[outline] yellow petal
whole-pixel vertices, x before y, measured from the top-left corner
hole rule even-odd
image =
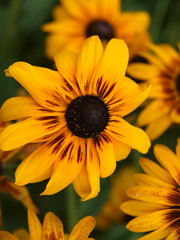
[[[167,54],[167,48],[160,47],[162,46],[160,45],[156,45],[152,43],[149,43],[148,45],[149,49],[153,51],[159,58],[164,64],[165,66],[169,66],[171,69],[172,63],[172,58],[171,54],[169,54],[171,55]]]
[[[114,19],[115,20],[118,14],[119,14],[120,6],[120,2],[122,1],[116,0],[111,0],[113,1],[105,0],[100,0],[98,1],[97,2],[97,11],[101,17],[102,18],[110,21],[114,21],[112,19]]]
[[[160,240],[165,239],[170,232],[170,229],[168,228],[169,226],[169,224],[167,224],[158,229],[138,239],[139,240],[153,240],[151,239],[156,240]]]
[[[88,200],[97,196],[99,191],[100,191],[100,171],[99,160],[97,152],[93,142],[92,139],[88,139],[87,148],[87,169],[89,182],[91,187],[91,191],[88,196],[84,199],[81,200],[85,201]]]
[[[100,171],[99,160],[96,148],[95,149],[94,143],[92,139],[88,139],[87,144],[87,155],[85,165],[82,169],[80,173],[77,177],[73,183],[76,191],[80,196],[82,201],[85,201],[90,199],[96,197],[98,193],[100,190]]]
[[[121,205],[121,210],[127,214],[133,216],[143,216],[147,214],[152,213],[154,212],[165,208],[166,207],[160,204],[147,202],[138,201],[134,200],[130,200],[125,202]]]
[[[102,83],[106,82],[111,86],[114,84],[118,83],[119,84],[123,81],[127,66],[129,57],[128,50],[126,43],[122,40],[118,39],[111,39],[108,43],[104,51],[104,53],[102,59],[100,63],[97,67],[97,71],[95,72],[94,79],[95,77],[94,84],[94,91],[92,92],[96,93],[97,89],[97,81],[102,78]]]
[[[33,116],[37,110],[41,108],[41,107],[36,104],[34,100],[30,97],[15,97],[8,99],[2,106],[0,112],[0,119],[3,121],[9,121],[27,117]]]
[[[17,238],[13,235],[6,231],[0,230],[0,239],[3,240],[20,240]]]
[[[6,71],[6,75],[14,77],[31,95],[40,105],[45,107],[49,109],[57,110],[58,111],[60,109],[59,104],[60,106],[59,101],[56,100],[53,96],[57,91],[58,88],[58,97],[60,97],[61,92],[58,85],[59,80],[55,81],[55,79],[60,79],[60,75],[56,72],[48,69],[42,69],[39,72],[39,68],[33,66],[27,63],[23,62],[17,62],[12,65]],[[44,75],[41,71],[45,71]],[[54,72],[52,74],[48,74],[52,72],[50,71]]]
[[[139,115],[137,123],[139,126],[143,126],[151,123],[152,122],[157,120],[162,117],[169,112],[170,108],[170,106],[163,101],[161,100],[155,100],[148,104],[147,106]]]
[[[165,170],[156,163],[155,162],[145,158],[140,158],[139,162],[143,170],[149,175],[155,178],[159,179],[164,182],[169,184],[174,185],[175,183],[174,179],[172,177],[169,173],[169,172]]]
[[[18,229],[14,231],[13,230],[13,234],[20,240],[30,240],[30,237],[28,231],[24,229]]]
[[[138,186],[130,188],[127,192],[128,196],[138,200],[146,201],[149,202],[162,204],[172,206],[176,205],[179,206],[180,204],[180,193],[179,193],[176,191],[170,189],[154,187],[155,186],[145,186],[141,185],[143,186]]]
[[[102,57],[103,51],[102,43],[101,42],[98,36],[92,36],[85,41],[82,46],[79,53],[77,63],[77,70],[76,77],[83,94],[87,93],[87,85],[90,84],[91,84],[91,80],[92,76],[94,73],[95,69],[98,65]],[[88,93],[91,94],[91,92]]]
[[[85,163],[81,170],[79,174],[75,180],[73,181],[73,185],[76,192],[81,198],[82,200],[86,198],[91,192],[91,187],[88,177],[87,166]]]
[[[163,226],[167,223],[166,216],[166,215],[170,213],[171,210],[167,209],[165,209],[163,210],[157,211],[149,214],[137,217],[129,222],[126,226],[130,231],[137,232],[146,232],[154,230]]]
[[[169,185],[171,184],[165,183],[165,182],[153,177],[146,174],[135,174],[135,176],[134,177],[136,182],[140,185],[154,186],[159,187],[165,188],[174,189],[174,185]]]
[[[164,115],[164,116],[149,124],[146,129],[146,132],[150,139],[152,141],[156,139],[162,135],[170,126],[172,123],[172,121],[169,115]]]
[[[66,87],[66,94],[68,91],[68,94],[73,96],[72,93],[73,90],[78,97],[80,93],[79,90],[74,86],[76,86],[75,77],[77,65],[77,54],[73,52],[63,51],[61,51],[54,56],[54,60],[59,73],[61,74],[64,80],[64,83],[62,80],[62,87]]]
[[[73,229],[69,237],[69,240],[84,240],[88,239],[88,237],[91,232],[94,228],[96,223],[95,218],[90,216],[88,216],[84,218],[77,223]]]
[[[116,161],[114,149],[110,139],[109,140],[108,142],[104,140],[103,141],[103,137],[101,142],[100,140],[99,146],[97,143],[96,148],[99,156],[100,162],[100,176],[103,178],[110,176],[115,170],[116,166]]]
[[[34,141],[46,135],[50,135],[50,134],[54,133],[60,129],[59,123],[57,118],[56,117],[47,117],[43,118],[44,117],[37,119],[30,118],[20,122],[11,125],[5,128],[0,135],[0,146],[3,151],[8,151],[22,146],[26,144]],[[51,121],[56,119],[57,120],[55,123]]]
[[[111,138],[112,143],[113,145],[116,158],[116,161],[119,161],[123,159],[127,158],[127,157],[129,154],[131,150],[131,147],[130,146],[119,141],[114,138]]]
[[[129,95],[123,96],[124,94],[121,95],[121,91],[119,91],[119,96],[122,100],[120,101],[116,104],[112,105],[112,108],[115,107],[120,111],[120,114],[122,117],[125,116],[133,111],[141,104],[146,100],[149,95],[149,94],[151,90],[151,85],[148,86],[144,89],[146,90],[141,91],[139,87],[139,91],[138,92],[137,87],[134,87],[134,91],[133,91],[127,94]],[[131,85],[133,85],[130,81],[132,82],[133,81],[129,79],[128,82],[126,77],[126,88],[130,88]],[[128,91],[126,90],[125,90],[124,93]],[[137,84],[135,83],[133,84],[135,85]],[[122,91],[123,92],[124,88]],[[125,84],[125,81],[124,82]]]
[[[56,215],[51,212],[49,212],[45,215],[43,223],[43,231],[42,240],[64,240],[64,238],[63,225],[61,221]]]
[[[73,138],[73,137],[69,139],[67,138],[64,142],[60,152],[56,161],[54,165],[54,169],[51,177],[47,185],[45,191],[40,195],[49,195],[54,194],[60,191],[74,181],[74,180],[78,175],[81,170],[84,163],[85,157],[84,144],[84,140],[79,138]]]
[[[72,16],[70,17],[76,18],[83,22],[86,21],[84,22],[88,21],[86,19],[87,15],[86,14],[87,14],[87,10],[85,9],[89,9],[85,6],[88,4],[85,2],[83,2],[79,0],[77,1],[72,0],[66,1],[67,0],[63,0],[61,1],[63,7],[68,13],[68,15]],[[86,13],[85,15],[84,12],[85,10],[86,12]]]
[[[171,113],[171,117],[172,121],[178,124],[180,124],[180,103],[179,103],[172,109]]]
[[[55,139],[51,142],[48,142],[42,145],[25,159],[21,163],[18,167],[15,173],[16,184],[21,186],[30,183],[41,181],[45,179],[50,177],[52,174],[52,166],[55,161],[58,157],[57,155],[53,153],[55,146],[55,144],[51,146],[51,143],[54,141],[55,143]],[[43,179],[42,176],[46,178]],[[56,143],[58,144],[58,140]],[[41,168],[38,167],[41,166]]]
[[[128,66],[127,72],[129,76],[135,78],[135,79],[144,80],[148,80],[155,77],[159,74],[159,71],[157,67],[149,64],[141,63],[133,63]]]
[[[32,209],[28,209],[28,222],[30,237],[31,240],[41,240],[42,238],[42,227],[40,222],[36,215]]]
[[[179,231],[180,229],[178,228],[174,230],[170,233],[170,235],[165,239],[168,240],[178,240],[179,238]]]
[[[149,139],[145,132],[141,129],[133,126],[121,118],[117,116],[116,117],[112,116],[112,122],[110,122],[109,126],[107,126],[108,133],[113,137],[122,142],[128,145],[132,148],[137,150],[142,153],[147,153],[148,150],[151,144]],[[116,122],[114,124],[113,120],[113,118]]]
[[[180,173],[180,164],[177,158],[177,157],[170,149],[163,145],[158,144],[154,146],[154,153],[156,157],[159,162],[171,175],[177,183],[179,186],[180,184],[180,177],[179,179]]]

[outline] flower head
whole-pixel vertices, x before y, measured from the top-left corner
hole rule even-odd
[[[163,145],[156,145],[154,148],[154,153],[157,159],[161,166],[154,162],[148,159],[144,158],[140,158],[140,164],[145,172],[145,174],[142,173],[135,175],[135,179],[139,185],[135,187],[130,188],[127,192],[128,196],[135,199],[126,202],[121,205],[121,209],[126,213],[133,216],[136,216],[136,218],[132,220],[127,224],[127,228],[131,231],[136,232],[147,232],[152,231],[152,232],[139,239],[144,240],[148,240],[152,239],[155,240],[166,239],[179,239],[180,227],[180,190],[179,192],[180,184],[180,139],[178,139],[178,143],[176,147],[176,155],[168,148]]]
[[[29,235],[26,230],[22,229],[17,230],[12,234],[8,232],[0,230],[0,239],[7,240],[22,240],[20,239],[27,240],[31,239],[40,240],[44,239],[51,240],[80,240],[78,239],[85,240],[91,239],[93,238],[88,238],[89,235],[95,226],[95,220],[93,217],[89,216],[86,217],[81,220],[76,224],[68,238],[64,233],[62,221],[53,213],[51,212],[46,213],[42,226],[33,210],[29,209],[28,210],[28,217]]]
[[[121,0],[91,0],[87,1],[83,0],[62,0],[60,5],[56,6],[53,12],[54,21],[43,25],[42,30],[49,33],[46,42],[46,53],[49,58],[53,58],[55,54],[61,50],[69,50],[78,52],[85,39],[96,34],[106,44],[110,39],[115,38],[123,39],[128,46],[130,53],[130,57],[134,56],[142,48],[145,41],[149,41],[149,35],[147,31],[150,22],[150,18],[147,12],[124,12],[120,11]]]
[[[146,99],[150,90],[149,86],[145,91],[141,91],[138,85],[128,78],[124,77],[128,60],[128,50],[126,45],[123,40],[112,39],[104,50],[98,37],[94,36],[86,40],[80,51],[79,55],[71,52],[61,52],[55,56],[55,61],[58,71],[53,71],[45,68],[35,67],[23,62],[14,63],[6,72],[7,75],[13,77],[30,93],[32,97],[17,97],[7,100],[4,104],[1,109],[0,115],[3,120],[12,120],[20,118],[24,118],[24,120],[11,125],[4,130],[0,136],[0,145],[2,150],[9,150],[17,148],[30,142],[42,142],[41,146],[39,147],[20,164],[16,171],[15,176],[17,186],[40,181],[50,178],[46,188],[43,194],[49,195],[58,192],[73,182],[76,192],[85,200],[95,197],[98,193],[100,188],[99,181],[100,177],[104,178],[112,174],[116,167],[116,160],[120,160],[126,158],[129,153],[131,148],[136,149],[143,153],[147,152],[150,146],[150,141],[144,131],[127,123],[123,117],[135,109]]]
[[[138,126],[147,126],[146,131],[149,136],[151,140],[154,140],[167,130],[169,126],[173,123],[180,124],[180,54],[174,49],[171,46],[164,44],[157,45],[149,44],[149,49],[152,51],[148,53],[142,53],[141,55],[148,60],[149,63],[136,63],[130,64],[128,69],[128,73],[131,77],[135,77],[137,79],[144,80],[151,83],[152,88],[149,96],[152,100],[140,114],[138,120]]]

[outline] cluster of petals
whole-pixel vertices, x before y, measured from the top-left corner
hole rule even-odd
[[[141,240],[159,240],[163,239],[170,240],[178,240],[180,232],[180,190],[179,192],[180,184],[180,138],[178,141],[176,148],[176,155],[170,149],[163,145],[157,144],[154,148],[154,153],[158,162],[160,163],[160,165],[151,160],[144,158],[140,158],[140,164],[143,169],[145,173],[136,174],[135,179],[139,186],[131,187],[127,192],[128,196],[134,199],[126,202],[121,205],[121,208],[125,213],[136,217],[127,224],[127,228],[131,231],[136,232],[151,232],[138,239]]]
[[[110,40],[105,49],[97,36],[93,36],[85,41],[79,53],[62,51],[55,56],[55,62],[57,71],[31,65],[24,62],[16,62],[6,70],[6,75],[15,78],[29,93],[31,97],[16,97],[8,99],[3,105],[0,112],[0,118],[4,121],[9,121],[19,119],[21,120],[5,128],[0,135],[0,146],[3,151],[8,151],[22,146],[31,142],[38,142],[42,144],[20,164],[17,169],[15,175],[15,183],[18,185],[37,182],[50,178],[45,190],[43,193],[48,195],[56,193],[64,188],[73,182],[74,188],[81,197],[83,201],[97,196],[100,189],[100,177],[104,178],[110,176],[114,171],[116,167],[116,161],[126,158],[132,148],[137,150],[143,153],[147,152],[150,146],[150,141],[145,132],[141,129],[131,125],[122,118],[137,108],[147,97],[150,91],[150,85],[143,92],[138,85],[133,81],[125,76],[125,72],[128,64],[128,49],[123,40],[115,39]],[[103,131],[93,137],[80,137],[74,134],[69,128],[66,116],[67,109],[71,102],[82,97],[87,95],[97,99],[108,109],[109,119]],[[79,127],[75,130],[82,131]]]
[[[149,104],[143,109],[138,118],[138,125],[142,127],[143,126],[147,126],[146,131],[151,140],[155,140],[170,127],[173,123],[180,124],[180,53],[175,50],[174,48],[167,44],[162,44],[156,45],[152,44],[148,44],[149,52],[144,52],[140,54],[145,60],[146,58],[146,63],[133,63],[129,65],[128,72],[130,76],[140,80],[146,81],[150,83],[152,87],[149,97],[151,100]],[[178,45],[179,50],[180,52],[180,45]]]
[[[80,240],[78,239],[85,240],[93,240],[93,238],[88,238],[89,235],[95,226],[95,220],[92,216],[88,216],[79,221],[75,226],[70,234],[70,235],[64,233],[63,225],[61,221],[54,213],[50,212],[46,213],[45,218],[44,216],[43,224],[41,224],[38,218],[35,213],[32,209],[28,209],[28,219],[29,233],[24,229],[19,229],[15,230],[13,234],[10,233],[6,231],[0,230],[0,239],[3,240],[30,240],[28,239],[36,240],[40,240],[44,239],[51,240]]]

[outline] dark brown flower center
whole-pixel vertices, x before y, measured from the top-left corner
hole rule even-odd
[[[90,95],[85,95],[76,98],[69,104],[66,110],[65,116],[69,130],[75,135],[79,137],[85,138],[89,138],[94,137],[100,134],[106,127],[108,123],[109,119],[108,107],[106,105],[103,101],[96,96]]]
[[[108,23],[104,21],[98,20],[96,21],[95,21],[89,24],[87,28],[86,33],[87,37],[93,36],[94,35],[98,35],[101,40],[104,40],[109,41],[110,39],[115,37],[114,30],[112,26]]]
[[[176,79],[176,87],[179,94],[180,96],[180,74],[179,74]]]

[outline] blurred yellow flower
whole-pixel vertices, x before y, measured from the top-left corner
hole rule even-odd
[[[117,172],[113,175],[112,174],[110,192],[109,197],[107,201],[102,207],[101,211],[100,212],[96,217],[96,228],[104,230],[110,228],[113,224],[117,223],[121,223],[125,218],[126,216],[120,209],[120,205],[124,202],[128,200],[129,198],[126,193],[127,190],[131,187],[135,185],[134,176],[133,176],[136,172],[135,167],[131,165],[128,165],[124,166]]]
[[[141,56],[147,59],[149,63],[133,63],[129,65],[128,72],[130,76],[140,80],[144,80],[151,83],[152,87],[151,92],[149,96],[152,100],[140,114],[137,122],[139,126],[147,126],[146,131],[149,136],[151,140],[154,140],[167,130],[172,123],[180,124],[180,53],[173,49],[170,45],[164,44],[157,45],[149,44],[149,50],[152,52],[141,53]],[[180,44],[179,49],[180,51]]]
[[[154,149],[154,153],[157,159],[161,166],[154,162],[148,159],[144,158],[140,158],[140,164],[145,172],[145,174],[142,173],[135,175],[135,179],[139,186],[133,187],[128,190],[127,193],[129,197],[136,199],[137,200],[131,200],[126,202],[121,205],[121,209],[126,213],[133,216],[136,216],[136,218],[132,220],[127,224],[127,228],[131,231],[136,232],[146,232],[153,231],[142,237],[138,240],[158,240],[162,239],[171,240],[179,240],[180,222],[180,190],[179,192],[180,184],[180,137],[176,147],[176,155],[170,149],[163,145],[155,145]]]
[[[17,97],[7,100],[3,105],[0,112],[0,116],[2,120],[6,121],[25,118],[25,119],[6,128],[0,135],[0,145],[1,149],[6,151],[14,149],[24,145],[30,142],[40,142],[43,144],[24,160],[17,169],[15,175],[17,185],[23,185],[30,183],[38,182],[48,178],[50,179],[43,194],[50,195],[58,192],[73,182],[76,192],[85,200],[96,197],[100,189],[100,177],[104,178],[110,176],[114,171],[116,167],[116,160],[120,160],[126,158],[132,148],[144,153],[148,152],[151,142],[144,131],[127,123],[123,118],[139,106],[147,97],[150,91],[150,87],[148,87],[142,92],[138,85],[130,79],[124,76],[127,67],[128,59],[128,49],[123,40],[113,39],[109,42],[104,50],[101,42],[98,37],[94,36],[85,41],[80,51],[79,55],[71,52],[60,52],[55,57],[55,61],[58,71],[37,67],[31,65],[23,62],[14,63],[6,72],[7,76],[12,76],[30,93],[32,97]]]
[[[46,53],[48,57],[52,59],[56,53],[62,50],[68,50],[78,52],[85,39],[93,35],[98,35],[105,45],[110,39],[115,38],[123,39],[128,46],[130,54],[130,58],[134,56],[138,51],[143,49],[144,42],[149,41],[150,37],[148,31],[150,23],[150,17],[148,13],[143,11],[135,12],[121,12],[121,0],[88,0],[90,1],[82,0],[62,0],[60,5],[56,6],[53,12],[53,21],[42,26],[42,30],[49,33],[46,40]],[[121,61],[121,56],[119,56],[119,61]]]
[[[95,218],[88,216],[79,221],[75,226],[72,231],[70,235],[64,234],[63,225],[61,221],[54,213],[50,212],[46,213],[46,214],[43,221],[43,225],[42,226],[40,222],[33,210],[29,209],[28,212],[28,217],[29,235],[26,230],[22,229],[17,229],[19,230],[14,231],[14,235],[8,232],[0,230],[0,239],[3,240],[40,240],[44,239],[49,240],[85,240],[89,239],[93,240],[92,238],[88,238],[89,235],[95,226],[96,222],[95,223]]]

